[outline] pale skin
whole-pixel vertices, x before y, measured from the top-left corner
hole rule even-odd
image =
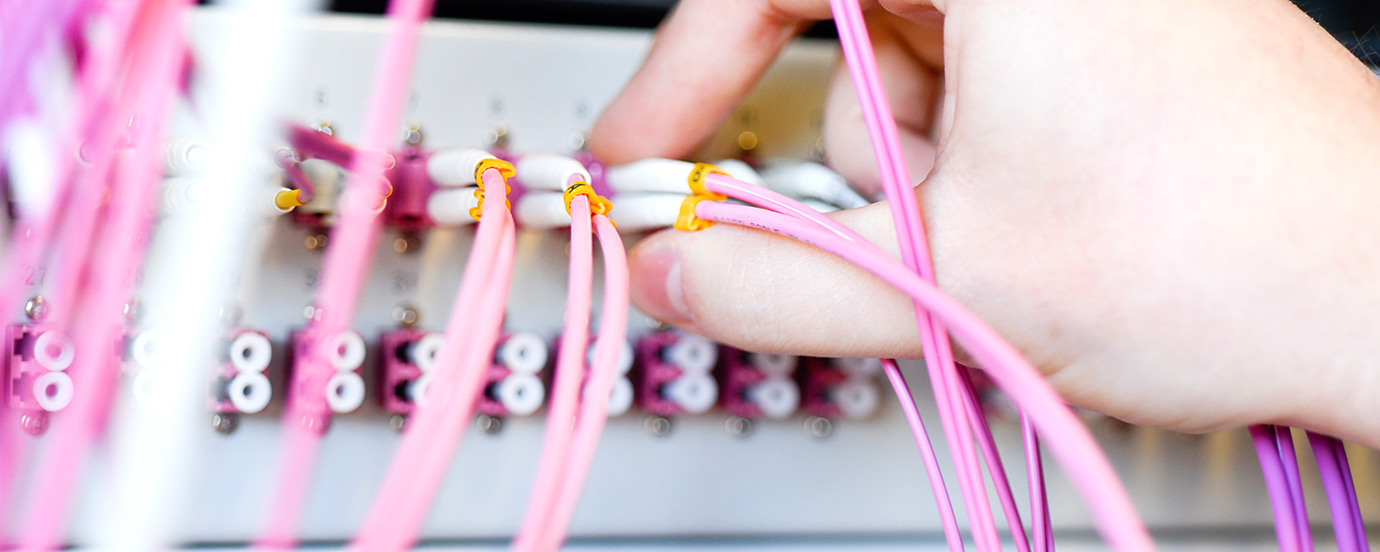
[[[1380,80],[1287,0],[951,0],[938,2],[892,0],[868,9],[875,47],[921,202],[940,285],[988,322],[1038,366],[1069,402],[1133,422],[1193,433],[1273,422],[1313,430],[1380,447]],[[712,338],[752,350],[818,355],[919,357],[920,347],[908,299],[834,257],[770,234],[722,224],[698,233],[664,231],[641,242],[631,258],[634,301],[646,314]],[[689,155],[743,96],[798,28],[829,15],[827,0],[685,0],[664,25],[646,65],[603,114],[590,137],[594,152],[610,163]],[[826,111],[824,141],[831,165],[868,192],[878,189],[877,171],[851,83],[840,68]],[[881,204],[837,214],[837,219],[894,252],[890,212]]]

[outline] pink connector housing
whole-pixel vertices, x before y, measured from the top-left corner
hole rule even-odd
[[[671,416],[685,413],[683,408],[663,395],[663,387],[683,374],[681,369],[666,362],[661,358],[664,349],[676,343],[681,337],[675,332],[665,331],[650,334],[642,338],[636,345],[637,361],[635,368],[638,377],[634,381],[636,392],[636,404],[647,413],[660,416]]]
[[[410,146],[393,154],[398,164],[385,174],[392,185],[392,194],[388,197],[386,206],[382,214],[382,221],[385,226],[408,232],[418,232],[435,226],[427,211],[427,205],[430,195],[438,188],[427,175],[426,163],[431,154],[418,147]]]
[[[830,399],[830,390],[848,380],[848,374],[832,365],[828,359],[801,357],[797,373],[801,386],[801,410],[807,414],[832,419],[839,419],[844,417],[840,407]]]
[[[720,380],[721,391],[718,405],[731,414],[745,418],[757,419],[764,416],[761,407],[749,400],[746,394],[750,386],[760,383],[768,377],[747,361],[747,352],[721,345],[719,354]]]
[[[5,383],[6,401],[10,408],[32,411],[60,411],[70,402],[74,392],[72,381],[65,371],[71,365],[75,354],[71,340],[62,337],[50,327],[17,325],[8,327],[5,348]],[[43,337],[46,333],[55,337]]]
[[[529,416],[544,404],[548,382],[542,379],[549,371],[549,345],[543,338],[529,332],[508,333],[495,345],[494,361],[488,369],[483,390],[476,404],[476,413],[498,417],[511,416]],[[512,367],[505,364],[503,352],[511,343],[530,345],[525,349],[519,346],[515,351],[523,353],[513,360],[526,364]],[[521,338],[514,343],[513,338]]]
[[[499,364],[494,364],[489,367],[482,392],[476,404],[476,413],[496,417],[510,416],[511,412],[498,398],[498,385],[513,373],[510,369]]]
[[[412,362],[411,348],[417,344],[427,333],[416,329],[400,329],[382,334],[380,341],[381,367],[379,377],[379,404],[386,413],[397,415],[409,415],[417,408],[410,395],[412,383],[423,375],[422,369]]]

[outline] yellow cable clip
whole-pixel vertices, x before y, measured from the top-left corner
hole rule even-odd
[[[300,197],[301,193],[300,189],[286,189],[278,191],[275,195],[275,206],[282,211],[290,210],[296,207],[306,205],[306,202],[301,201]]]
[[[592,215],[603,215],[607,218],[613,207],[612,202],[608,199],[598,195],[588,183],[581,181],[577,181],[566,188],[563,194],[567,213],[571,215],[571,204],[574,198],[582,195],[587,197],[590,205],[590,211]],[[610,223],[616,224],[610,217],[609,219]]]
[[[475,221],[480,221],[484,202],[484,187],[482,175],[489,169],[494,169],[498,171],[503,179],[506,192],[511,195],[511,186],[507,184],[507,179],[516,175],[514,166],[509,162],[493,158],[485,158],[478,163],[475,170],[475,180],[478,187],[474,192],[474,196],[477,200],[477,205],[469,210],[470,215]],[[505,197],[505,204],[510,211],[512,202]]]
[[[689,187],[692,192],[682,203],[674,228],[684,231],[699,231],[714,225],[714,221],[706,221],[695,216],[695,209],[699,202],[707,200],[712,201],[722,201],[728,199],[725,195],[711,192],[706,189],[704,185],[705,178],[710,174],[730,175],[713,165],[704,163],[696,163],[690,172],[687,180]]]

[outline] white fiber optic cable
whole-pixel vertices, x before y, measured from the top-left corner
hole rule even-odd
[[[572,176],[588,184],[592,179],[587,169],[580,162],[565,156],[548,153],[534,153],[525,155],[518,161],[515,168],[520,182],[529,190],[561,191],[566,188]]]
[[[245,182],[265,182],[259,149],[270,141],[272,107],[284,84],[284,69],[293,58],[288,42],[288,21],[307,12],[310,0],[233,0],[215,11],[196,11],[192,17],[210,19],[210,25],[198,26],[198,78],[194,89],[208,133],[204,149],[184,147],[175,158],[175,173],[204,164],[208,208],[199,216],[168,218],[159,224],[140,293],[144,327],[164,332],[168,346],[159,351],[168,365],[186,369],[159,370],[157,385],[144,385],[146,406],[123,400],[113,413],[110,440],[112,463],[108,488],[120,507],[104,509],[91,542],[93,548],[117,552],[136,552],[170,549],[187,496],[198,450],[197,431],[207,431],[203,425],[210,372],[222,325],[217,313],[227,305],[250,232],[265,225],[255,216],[255,188],[244,186]]]
[[[681,204],[687,198],[684,193],[677,195],[666,193],[619,193],[610,217],[617,221],[617,229],[621,232],[635,232],[670,227],[675,224]]]
[[[714,163],[718,168],[729,174],[734,178],[743,182],[757,186],[763,187],[767,187],[767,183],[759,173],[744,161],[737,159],[724,159]]]
[[[205,144],[196,140],[175,137],[164,141],[164,173],[171,177],[179,177],[198,176],[205,173],[208,161],[209,153]]]
[[[542,191],[540,192],[530,192],[522,196],[514,207],[514,215],[518,225],[525,230],[534,230],[541,231],[570,226],[571,215],[567,212],[563,193]]]
[[[811,162],[779,161],[770,164],[761,171],[767,188],[799,200],[813,199],[837,206],[843,210],[867,206],[870,202],[853,190],[842,176],[821,164]]]
[[[427,213],[434,223],[443,227],[452,227],[469,225],[478,222],[470,215],[470,210],[478,206],[478,200],[474,192],[479,189],[475,187],[463,187],[438,190],[432,193],[427,202]]]
[[[450,149],[436,151],[428,158],[426,167],[428,175],[434,183],[440,186],[456,187],[461,186],[472,186],[477,184],[475,172],[477,165],[486,159],[496,159],[490,152],[477,149]]]
[[[655,158],[648,158],[624,165],[607,168],[605,175],[606,182],[610,188],[621,194],[631,192],[655,192],[685,195],[691,193],[687,181],[694,164],[683,161]],[[623,202],[622,194],[617,201]]]

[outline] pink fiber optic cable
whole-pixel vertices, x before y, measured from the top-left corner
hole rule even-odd
[[[63,29],[76,13],[80,0],[50,0],[43,2],[21,2],[9,3],[8,7],[17,11],[3,22],[3,33],[1,33],[0,58],[0,129],[6,129],[20,107],[22,101],[30,95],[24,81],[32,64],[40,59],[45,38]]]
[[[1020,419],[1027,469],[1027,477],[1029,489],[1033,548],[1034,552],[1053,552],[1055,547],[1044,474],[1038,435],[1028,416],[1021,414]]]
[[[582,402],[565,473],[551,514],[537,550],[547,552],[558,550],[564,541],[607,419],[607,410],[614,382],[618,376],[617,365],[626,337],[629,296],[629,278],[626,254],[622,241],[610,220],[605,215],[595,214],[592,220],[599,240],[604,264],[604,291],[599,330],[587,393]]]
[[[981,406],[976,389],[971,380],[970,376],[965,369],[955,371],[963,388],[960,394],[979,447],[1007,521],[1010,532],[1018,552],[1031,552],[1025,531],[1005,469],[1001,461],[986,415]]]
[[[521,526],[511,546],[514,551],[531,552],[539,544],[538,539],[549,518],[559,485],[559,479],[567,458],[567,450],[573,431],[580,390],[584,381],[586,344],[588,343],[593,281],[593,253],[591,214],[588,196],[576,196],[571,200],[570,255],[567,301],[562,339],[558,353],[551,400],[549,405],[541,454],[536,475]]]
[[[751,185],[721,174],[711,173],[706,178],[706,188],[711,191],[789,216],[816,224],[843,239],[870,249],[879,255],[886,255],[883,251],[845,226],[795,200],[763,187]],[[888,378],[902,407],[921,454],[946,534],[946,540],[952,552],[962,552],[963,542],[958,531],[955,513],[933,448],[907,384],[898,369],[887,373]],[[888,362],[895,363],[883,358],[884,369]]]
[[[111,10],[108,42],[94,51],[83,66],[78,81],[78,89],[71,107],[73,124],[64,131],[58,152],[75,152],[83,142],[91,142],[94,136],[112,136],[121,118],[106,116],[119,61],[123,60],[130,28],[133,24],[136,5],[122,5],[120,9]],[[57,166],[53,201],[46,211],[38,213],[20,213],[13,232],[0,289],[0,309],[9,309],[17,306],[29,273],[41,266],[41,260],[50,250],[49,244],[58,225],[59,216],[70,195],[71,183],[78,175],[75,155],[59,155],[56,160]],[[17,421],[8,407],[0,404],[0,462],[0,519],[5,519],[18,463],[30,443],[19,434]],[[94,163],[86,175],[87,188],[96,189],[103,186],[109,157],[106,164]],[[48,320],[59,324],[58,316],[50,315]],[[94,207],[87,217],[95,218]],[[97,138],[95,143],[110,143]]]
[[[890,207],[904,265],[925,280],[934,283],[935,279],[922,219],[901,148],[894,118],[880,80],[868,32],[857,0],[830,0],[843,51],[858,97]],[[957,381],[957,372],[949,342],[941,325],[916,304],[916,316],[924,354],[944,432],[952,454],[974,541],[979,552],[1000,552],[1000,543],[973,444],[973,435],[962,406],[964,388]]]
[[[1117,475],[1089,432],[1032,365],[994,331],[960,304],[891,258],[854,244],[812,224],[757,208],[706,201],[696,207],[696,216],[706,220],[736,224],[774,232],[820,248],[864,269],[911,297],[953,331],[953,336],[977,359],[994,381],[1029,417],[1040,433],[1046,436],[1050,449],[1065,468],[1086,503],[1100,534],[1116,550],[1146,552],[1154,550],[1154,545]]]
[[[1292,517],[1296,525],[1296,532],[1298,536],[1299,548],[1302,552],[1313,552],[1314,548],[1306,503],[1303,491],[1299,464],[1290,428],[1282,426],[1272,426],[1275,432],[1276,446],[1280,456],[1290,498],[1290,503],[1294,512]]]
[[[957,525],[956,518],[935,452],[908,385],[894,359],[881,359],[885,374],[896,392],[905,417],[912,431],[915,440],[920,450],[938,508],[945,537],[951,552],[963,552],[962,536]]]
[[[1364,521],[1361,514],[1354,481],[1347,454],[1343,443],[1340,439],[1330,438],[1336,453],[1337,462],[1342,477],[1343,489],[1348,499],[1352,516],[1352,522],[1358,536],[1358,540],[1362,552],[1369,552],[1370,548]]]
[[[351,326],[378,234],[378,209],[384,200],[377,185],[386,166],[375,156],[355,156],[350,167],[350,175],[340,203],[337,221],[331,233],[321,271],[321,286],[317,303],[319,317],[309,324],[303,335],[305,346],[294,364],[289,396],[284,416],[286,430],[281,440],[279,470],[274,483],[277,493],[269,509],[264,529],[255,544],[268,548],[287,548],[293,545],[298,524],[312,478],[310,470],[330,411],[324,397],[328,381],[334,371],[327,360],[330,343]],[[421,23],[430,15],[435,0],[391,0],[387,11],[391,25],[380,54],[361,137],[361,149],[385,150],[394,138],[409,77]]]
[[[1294,512],[1294,505],[1281,457],[1276,435],[1276,427],[1269,425],[1256,425],[1248,428],[1258,455],[1267,490],[1270,497],[1277,537],[1281,552],[1300,552],[1298,525]]]
[[[1368,552],[1369,548],[1365,535],[1365,530],[1359,519],[1359,512],[1355,507],[1354,487],[1348,484],[1351,475],[1342,471],[1342,466],[1345,462],[1339,454],[1346,454],[1340,450],[1340,442],[1331,437],[1309,431],[1307,435],[1317,463],[1319,475],[1323,484],[1332,518],[1339,552]]]
[[[420,405],[412,416],[369,513],[351,546],[352,550],[369,552],[403,550],[411,547],[454,453],[467,428],[499,330],[511,275],[514,252],[513,220],[505,204],[506,182],[498,170],[490,168],[481,175],[486,195],[474,242],[448,322],[444,342],[438,353],[434,379],[426,403]]]
[[[103,240],[82,305],[83,316],[75,319],[76,349],[99,352],[118,339],[123,315],[121,307],[129,298],[132,275],[142,260],[152,219],[149,208],[155,199],[161,168],[158,143],[176,91],[185,42],[181,17],[191,4],[184,0],[151,1],[141,13],[133,36],[131,81],[115,113],[137,113],[140,124],[135,130],[132,144],[134,153],[116,177]],[[91,443],[100,433],[118,378],[118,367],[110,365],[111,358],[90,354],[77,356],[70,372],[81,391],[62,416],[67,423],[55,425],[51,447],[36,479],[37,499],[29,508],[29,519],[21,539],[21,548],[28,550],[50,550],[63,546],[62,529],[79,469]]]

